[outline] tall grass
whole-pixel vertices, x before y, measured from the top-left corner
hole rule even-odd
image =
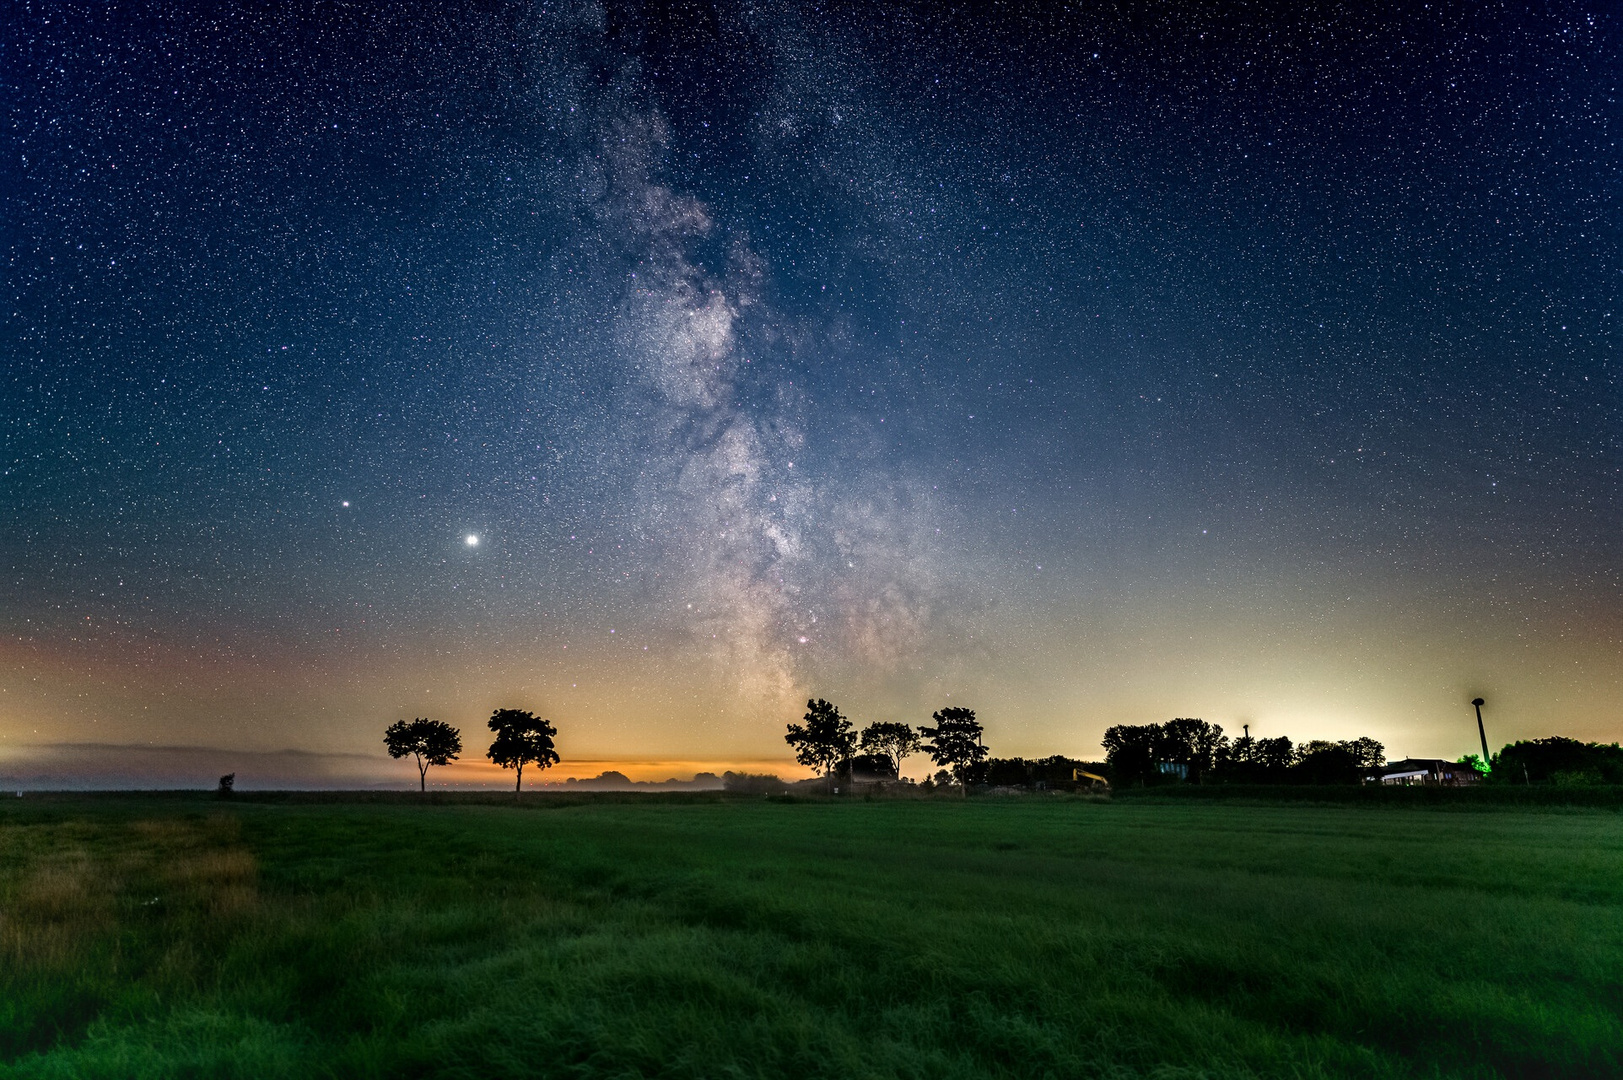
[[[5,805],[0,827],[0,1076],[906,1076],[1618,1076],[1623,1060],[1623,817],[1596,811],[1451,813],[1284,806],[1089,804],[1065,801],[848,803],[536,801],[527,807],[204,803],[128,800]]]

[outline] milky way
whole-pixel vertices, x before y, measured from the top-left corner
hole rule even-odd
[[[1105,725],[1191,715],[1298,738],[1376,735],[1399,753],[1471,750],[1470,696],[1486,693],[1501,734],[1616,737],[1623,678],[1616,167],[1618,21],[1598,4],[1510,14],[1439,5],[1400,12],[1175,5],[1020,14],[989,6],[492,4],[477,8],[27,5],[5,50],[13,150],[4,171],[8,307],[4,329],[0,766],[95,744],[368,754],[388,721],[425,712],[470,725],[499,704],[538,709],[560,723],[566,760],[728,762],[782,758],[781,729],[808,695],[831,697],[859,719],[921,720],[947,702],[978,707],[998,752],[1093,754]]]

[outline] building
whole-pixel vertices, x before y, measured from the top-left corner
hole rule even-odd
[[[862,790],[897,783],[899,779],[893,763],[884,755],[870,754],[855,757],[847,761],[841,769],[841,781],[853,790]]]
[[[1446,786],[1453,787],[1470,785],[1479,782],[1481,776],[1471,765],[1439,759],[1419,759],[1407,758],[1400,761],[1387,763],[1379,772],[1379,782],[1384,785],[1405,786]]]

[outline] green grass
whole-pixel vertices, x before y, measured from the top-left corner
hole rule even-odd
[[[704,800],[545,800],[523,806],[123,799],[25,799],[0,805],[0,1077],[313,1076],[825,1077],[1616,1076],[1623,1072],[1623,815],[1603,810],[1473,812],[1049,799],[832,803]]]

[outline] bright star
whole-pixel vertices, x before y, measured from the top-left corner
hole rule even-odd
[[[465,538],[465,544],[470,547],[476,547],[479,543],[479,537],[475,534],[470,533]]]

